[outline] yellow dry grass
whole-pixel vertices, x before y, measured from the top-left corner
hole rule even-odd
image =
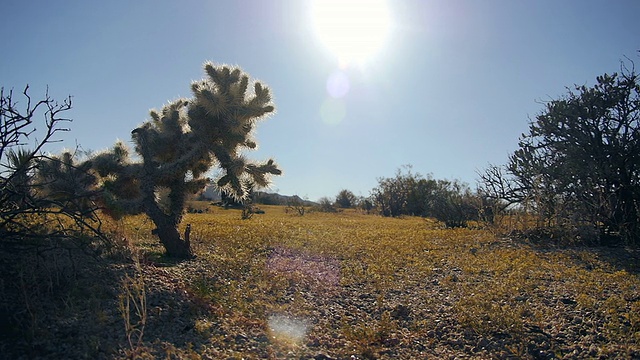
[[[590,352],[595,356],[638,352],[640,337],[640,282],[637,265],[595,249],[542,249],[520,244],[481,229],[444,229],[435,221],[415,217],[385,218],[348,210],[337,214],[313,212],[300,216],[285,213],[283,207],[263,206],[266,213],[241,221],[239,211],[209,207],[207,213],[186,215],[183,225],[192,224],[191,238],[198,260],[210,264],[210,268],[182,279],[188,292],[212,310],[196,320],[196,327],[205,339],[201,348],[192,351],[204,353],[218,349],[213,355],[252,354],[240,344],[224,342],[223,335],[211,331],[213,318],[224,326],[226,335],[237,331],[250,337],[265,334],[270,340],[263,350],[273,358],[318,351],[340,357],[351,355],[375,357],[427,354],[468,353],[477,356],[533,356],[531,344],[539,340],[544,351],[560,356],[569,355],[573,349],[566,342],[552,340],[558,336],[581,336],[598,346]],[[131,217],[123,220],[124,232],[144,251],[151,262],[162,262],[161,249],[149,233],[153,225],[143,217]],[[290,337],[273,327],[270,318],[286,316],[279,324],[298,324]],[[458,337],[463,339],[461,344],[449,339]],[[510,339],[494,342],[496,336]],[[540,333],[548,337],[540,341]]]

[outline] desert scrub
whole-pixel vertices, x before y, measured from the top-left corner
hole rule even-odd
[[[612,262],[592,249],[541,249],[500,237],[483,229],[443,229],[435,222],[413,217],[389,218],[362,214],[351,210],[335,213],[310,212],[301,217],[285,213],[283,207],[264,206],[265,214],[257,214],[249,220],[241,220],[240,211],[211,207],[207,213],[186,214],[184,224],[192,225],[192,239],[197,260],[171,264],[148,256],[142,266],[157,265],[183,287],[188,297],[196,306],[190,327],[198,337],[190,351],[214,357],[312,357],[321,353],[340,358],[349,356],[386,358],[437,357],[465,354],[480,358],[499,356],[533,357],[542,354],[597,356],[617,353],[632,354],[637,350],[639,289],[637,273]],[[149,223],[140,218],[130,218],[127,223],[132,241],[141,245],[144,253],[157,251],[150,236],[146,237]],[[304,324],[303,331],[281,334],[293,324]],[[188,351],[176,343],[172,343],[179,353]],[[589,343],[578,350],[570,344]],[[295,342],[283,341],[289,336],[296,338]]]

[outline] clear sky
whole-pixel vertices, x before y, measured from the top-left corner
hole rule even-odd
[[[277,112],[259,125],[256,136],[261,148],[247,155],[255,159],[276,158],[285,175],[274,178],[273,191],[315,199],[335,196],[342,188],[367,197],[379,178],[392,176],[401,165],[412,164],[414,172],[463,181],[475,187],[476,173],[490,163],[503,165],[532,118],[544,108],[541,102],[561,96],[571,84],[593,84],[597,75],[618,71],[625,55],[640,65],[640,0],[539,0],[535,1],[493,0],[399,0],[386,3],[387,15],[372,10],[375,6],[320,12],[308,1],[231,0],[227,1],[94,0],[4,0],[0,3],[1,23],[0,85],[18,90],[30,83],[32,97],[42,95],[47,84],[53,98],[73,95],[72,132],[64,134],[64,146],[98,150],[110,147],[116,139],[130,140],[130,131],[148,118],[148,111],[178,97],[190,97],[190,81],[202,79],[204,61],[237,65],[271,88]],[[384,34],[376,23],[358,22],[364,18],[385,18]],[[372,46],[360,57],[347,52],[362,49],[362,42]],[[346,18],[348,22],[333,30],[325,28]],[[360,32],[368,26],[371,39]]]

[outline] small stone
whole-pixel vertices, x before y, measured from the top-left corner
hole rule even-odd
[[[316,355],[312,358],[315,360],[334,360],[335,358],[323,353],[321,353]]]
[[[460,339],[453,339],[448,341],[449,345],[455,349],[459,350],[463,348],[464,348],[464,342]]]
[[[384,340],[384,345],[388,347],[393,347],[397,346],[400,342],[400,340],[395,337],[391,337]]]
[[[393,310],[391,311],[390,315],[395,319],[407,320],[410,316],[411,311],[409,307],[408,307],[404,305],[400,304],[396,306],[395,306]]]
[[[560,300],[563,304],[570,305],[574,305],[578,302],[570,298],[566,297],[565,298],[561,298]]]
[[[249,340],[247,336],[242,334],[237,334],[234,339],[237,345],[238,344],[243,344],[247,342]]]
[[[424,351],[426,348],[426,346],[422,344],[422,343],[416,340],[413,341],[413,346],[419,351]]]
[[[483,337],[478,342],[477,346],[482,349],[488,349],[489,345],[490,345],[490,341],[487,339]]]
[[[260,343],[265,343],[269,342],[269,338],[265,334],[261,334],[256,337],[256,341]]]

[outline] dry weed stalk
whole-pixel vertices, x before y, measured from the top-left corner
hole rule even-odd
[[[138,255],[134,256],[135,273],[131,276],[126,274],[122,281],[122,292],[119,296],[119,308],[124,321],[126,335],[131,351],[129,355],[133,358],[140,348],[143,342],[144,332],[147,320],[147,311],[145,281]]]

